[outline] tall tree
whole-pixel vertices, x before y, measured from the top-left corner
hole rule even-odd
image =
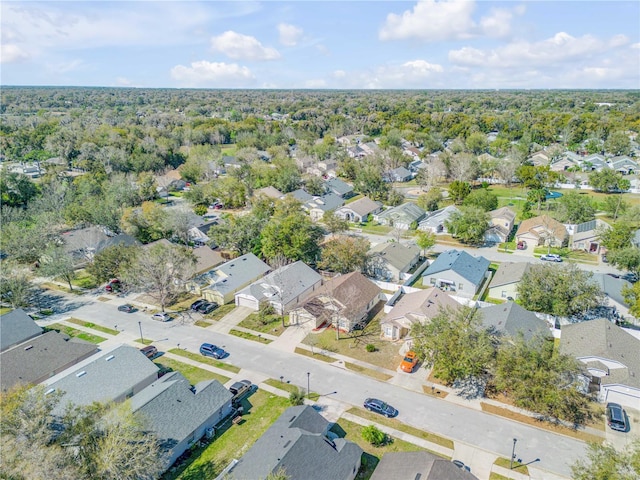
[[[456,180],[454,180],[449,186],[448,193],[449,191],[449,197],[457,204],[461,204],[466,197],[471,193],[471,187],[468,183]]]
[[[71,291],[73,290],[72,282],[75,277],[75,272],[74,261],[71,255],[64,250],[63,247],[51,247],[41,256],[39,262],[41,275],[55,279],[61,279],[67,282]]]
[[[493,193],[487,189],[483,188],[472,190],[472,192],[463,200],[463,205],[468,206],[474,206],[479,208],[486,212],[494,210],[498,207],[498,197]]]
[[[436,243],[436,236],[432,232],[418,231],[416,237],[416,244],[421,248],[423,257],[425,256],[427,251],[431,249]]]
[[[603,168],[602,170],[593,172],[589,176],[589,183],[594,189],[596,191],[607,193],[622,192],[628,190],[630,187],[630,182],[622,176],[622,174],[608,168]]]
[[[25,307],[29,305],[29,301],[33,292],[33,285],[30,278],[30,273],[28,269],[17,264],[4,261],[2,267],[2,275],[0,275],[0,298],[4,301],[10,303],[13,308]]]
[[[370,244],[367,239],[358,237],[346,236],[342,235],[333,238],[322,245],[321,256],[319,267],[326,270],[341,273],[348,273],[354,271],[363,271],[367,263]]]
[[[105,282],[113,278],[119,278],[125,270],[127,266],[135,262],[135,258],[141,247],[137,246],[129,246],[120,244],[107,247],[94,255],[91,263],[86,268],[87,272],[91,274],[100,283]]]
[[[329,210],[331,211],[327,211],[323,214],[322,221],[329,232],[329,233],[334,234],[347,231],[349,230],[349,222],[346,220],[336,215],[334,210]]]
[[[445,220],[445,225],[450,233],[461,242],[474,245],[481,245],[484,241],[484,235],[489,225],[489,214],[480,208],[471,206],[472,207],[461,207],[459,211],[451,214],[448,220]]]
[[[251,214],[239,216],[231,215],[219,224],[211,227],[208,234],[214,243],[222,248],[230,250],[240,255],[252,252],[255,254],[260,254],[261,245],[260,241],[262,229],[266,223],[266,219],[257,218],[252,212]]]
[[[606,443],[589,443],[586,458],[582,458],[577,461],[571,467],[573,480],[635,480],[640,478],[640,440],[635,439],[622,450],[617,450],[613,445]]]
[[[589,197],[574,191],[569,191],[557,200],[559,220],[562,222],[576,224],[583,223],[594,219],[596,210],[595,206]]]

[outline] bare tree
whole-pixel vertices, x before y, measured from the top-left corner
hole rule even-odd
[[[499,160],[497,164],[495,169],[498,176],[510,187],[511,185],[517,169],[519,165],[518,161],[507,156],[506,158]]]
[[[278,299],[280,304],[280,308],[276,308],[276,311],[280,314],[283,328],[285,327],[285,317],[286,311],[285,300],[287,291],[286,273],[283,267],[290,264],[290,260],[283,254],[279,253],[269,260],[269,264],[273,271],[272,278],[275,285],[274,286],[278,293]]]

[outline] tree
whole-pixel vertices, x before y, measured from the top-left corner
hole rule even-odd
[[[519,161],[513,158],[507,157],[499,161],[496,166],[496,172],[500,179],[506,183],[509,188],[512,183],[519,165],[521,165]]]
[[[114,278],[119,278],[127,265],[134,263],[137,254],[140,249],[140,246],[132,246],[118,244],[106,248],[95,254],[91,263],[86,268],[87,272],[91,274],[100,284]]]
[[[340,217],[336,215],[334,210],[329,210],[331,211],[326,211],[323,215],[322,220],[330,234],[334,234],[342,232],[349,230],[349,223],[347,220]]]
[[[439,208],[439,204],[443,198],[441,188],[435,187],[427,191],[427,194],[420,194],[416,202],[417,205],[424,210],[431,212],[436,210]]]
[[[537,312],[546,313],[558,316],[569,316],[585,312],[592,308],[602,304],[604,296],[600,288],[592,279],[593,273],[579,269],[575,264],[565,266],[555,265],[532,265],[524,275],[517,288],[519,302],[525,309]]]
[[[481,132],[473,132],[466,140],[466,148],[470,151],[475,155],[479,155],[487,151],[489,144],[487,139],[485,135]]]
[[[22,206],[26,206],[28,202],[38,194],[38,187],[25,175],[20,173],[8,172],[5,169],[0,172],[0,199],[3,205],[15,207]]]
[[[404,202],[405,198],[404,194],[397,190],[392,188],[388,193],[387,196],[386,202],[388,205],[395,206],[402,204]]]
[[[630,305],[629,309],[629,313],[635,317],[640,317],[640,282],[637,282],[631,285],[625,285],[622,290],[622,294],[624,298],[626,303]]]
[[[50,247],[40,258],[40,271],[43,276],[55,279],[60,278],[67,282],[71,291],[73,290],[72,282],[75,277],[74,261],[70,254],[65,251],[63,247]]]
[[[616,449],[613,445],[606,443],[589,443],[587,453],[586,459],[579,459],[571,467],[573,480],[634,480],[640,477],[640,440],[635,439],[621,451]]]
[[[2,275],[0,275],[0,297],[3,301],[11,304],[12,308],[24,307],[29,305],[29,301],[33,292],[33,286],[30,279],[30,274],[27,268],[4,261],[2,267]]]
[[[478,207],[461,207],[460,210],[451,214],[448,220],[445,220],[445,225],[447,229],[454,237],[467,244],[478,245],[484,243],[484,235],[489,225],[489,214]]]
[[[474,190],[463,200],[463,205],[468,206],[474,206],[479,208],[486,212],[494,210],[498,207],[498,197],[494,193],[484,188]]]
[[[596,191],[607,193],[613,193],[627,191],[630,187],[630,183],[628,179],[623,178],[622,174],[608,168],[604,168],[601,170],[592,172],[589,176],[589,183],[593,188]]]
[[[386,440],[386,434],[374,425],[370,425],[362,428],[361,434],[363,439],[364,440],[372,445],[376,446],[380,446],[384,444]]]
[[[299,388],[297,388],[291,392],[289,396],[289,400],[292,406],[299,406],[304,404],[305,395],[303,391]]]
[[[617,220],[618,216],[625,213],[629,208],[630,204],[624,200],[624,197],[620,194],[615,195],[610,195],[606,196],[603,202],[602,207],[605,212],[611,217],[612,217],[614,221]]]
[[[168,214],[166,209],[154,202],[144,201],[140,207],[132,207],[125,209],[121,221],[124,231],[129,234],[135,237],[142,243],[147,243],[164,238],[168,235],[167,225],[168,227]]]
[[[321,252],[321,259],[318,266],[323,269],[340,273],[348,273],[354,271],[364,271],[368,258],[368,252],[371,245],[367,239],[361,237],[343,236],[336,237],[323,244]]]
[[[124,266],[123,279],[128,283],[144,290],[150,296],[160,303],[161,309],[164,313],[166,307],[180,292],[184,291],[184,284],[195,274],[196,258],[191,250],[177,245],[159,243],[139,250],[134,262]]]
[[[598,234],[601,240],[601,244],[609,250],[615,250],[627,248],[632,246],[631,241],[633,237],[635,230],[629,222],[621,222],[623,221],[614,223],[610,228],[605,227],[598,230]]]
[[[496,391],[506,393],[514,402],[516,406],[558,419],[566,420],[581,426],[590,416],[589,399],[576,389],[576,381],[580,371],[577,361],[572,357],[555,353],[553,338],[540,335],[526,341],[520,334],[517,338],[502,342],[497,354],[495,374],[492,381]]]
[[[305,182],[305,190],[311,195],[318,196],[322,196],[325,192],[325,188],[323,180],[317,176],[310,176]]]
[[[424,360],[425,367],[433,367],[434,375],[448,384],[452,384],[455,380],[481,376],[492,362],[495,354],[495,347],[491,336],[488,331],[481,326],[481,314],[478,310],[468,307],[461,306],[455,310],[448,309],[442,310],[429,322],[423,323],[419,322],[414,324],[411,329],[411,335],[414,340],[413,350]]]
[[[368,196],[374,200],[380,200],[386,198],[389,186],[384,180],[381,173],[380,168],[372,164],[367,164],[358,170],[354,182],[354,189],[358,192]]]
[[[628,135],[620,130],[609,135],[605,141],[604,144],[605,151],[615,156],[625,155],[629,155],[631,152],[631,143]]]
[[[592,202],[588,196],[582,195],[577,192],[571,191],[566,193],[560,198],[558,200],[558,220],[565,223],[577,224],[586,222],[594,219],[596,210]]]
[[[480,169],[477,158],[472,155],[465,153],[454,154],[450,161],[449,168],[450,176],[455,180],[463,182],[467,182],[475,180],[478,176]]]
[[[416,238],[416,244],[421,248],[423,257],[425,256],[427,251],[431,249],[436,243],[436,238],[435,233],[422,231],[418,231]]]
[[[619,268],[639,275],[640,273],[640,248],[633,246],[625,248],[609,251],[607,255],[609,263]]]
[[[222,248],[227,249],[241,255],[251,252],[255,254],[260,254],[261,246],[260,239],[262,230],[267,221],[259,218],[252,214],[239,216],[231,215],[218,225],[211,226],[208,234],[214,243]]]
[[[468,183],[456,180],[449,185],[448,193],[449,191],[449,196],[457,205],[461,204],[466,197],[471,193],[471,187]]]

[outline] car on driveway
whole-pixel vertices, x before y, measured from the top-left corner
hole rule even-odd
[[[458,460],[452,460],[452,463],[462,470],[466,470],[467,472],[471,472],[471,470],[469,466],[465,465],[462,461]]]
[[[367,398],[364,402],[364,408],[368,410],[385,416],[389,418],[397,416],[399,412],[395,408],[383,401],[375,398]]]
[[[200,306],[204,303],[206,303],[206,300],[202,299],[199,299],[197,300],[191,304],[190,309],[194,311],[197,311]]]
[[[606,413],[607,423],[610,428],[617,431],[626,432],[628,427],[625,413],[623,409],[619,404],[615,403],[608,403],[606,406]]]
[[[147,358],[152,359],[157,355],[158,355],[158,352],[157,347],[153,346],[154,345],[150,345],[142,348],[140,350]]]
[[[160,312],[152,315],[152,319],[157,321],[166,322],[172,320],[172,318],[169,313],[164,312]]]
[[[244,396],[250,392],[253,388],[251,381],[247,380],[242,380],[232,384],[229,388],[229,392],[233,394],[232,403],[237,404]]]
[[[120,280],[116,278],[114,278],[109,281],[105,287],[105,291],[109,292],[111,293],[120,291],[122,289],[122,285]]]
[[[413,351],[407,352],[400,365],[400,369],[404,372],[408,373],[412,373],[418,363],[418,359],[417,354]]]
[[[526,250],[527,246],[527,244],[524,240],[517,242],[517,250]]]
[[[540,260],[544,261],[557,262],[561,262],[563,261],[561,257],[559,255],[555,254],[545,254],[540,257]]]
[[[202,303],[197,309],[198,313],[206,314],[210,313],[218,307],[217,303],[207,302]]]
[[[203,343],[200,348],[200,353],[204,356],[209,356],[216,359],[222,359],[228,355],[226,351],[219,347],[213,344],[207,343]]]
[[[133,305],[129,304],[124,304],[119,306],[118,307],[118,311],[129,313],[132,313],[136,311],[136,309]]]

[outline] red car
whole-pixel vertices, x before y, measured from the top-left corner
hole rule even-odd
[[[120,291],[122,287],[120,280],[116,279],[111,279],[105,287],[105,291],[110,292]]]
[[[520,250],[525,250],[527,247],[527,245],[525,241],[519,241],[517,244],[517,249]]]

